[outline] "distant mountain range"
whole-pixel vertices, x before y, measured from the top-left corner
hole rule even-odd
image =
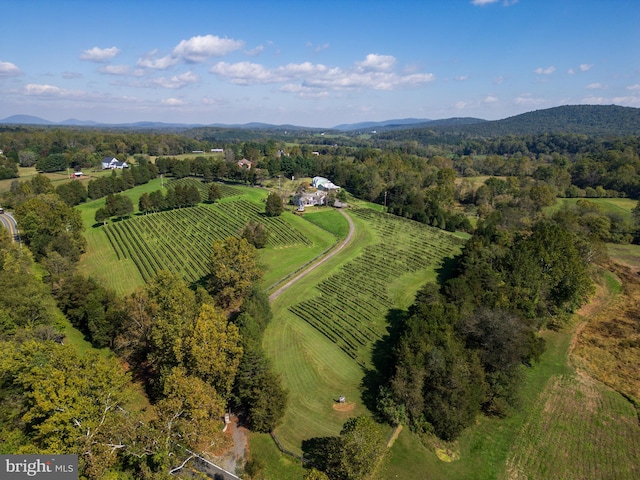
[[[525,113],[500,120],[492,121],[468,117],[435,120],[410,118],[373,122],[363,122],[351,124],[340,124],[328,129],[306,127],[291,125],[275,125],[255,122],[244,124],[188,124],[153,122],[141,122],[118,124],[109,124],[71,119],[60,122],[52,122],[35,116],[23,115],[13,115],[0,121],[0,125],[72,126],[87,127],[157,129],[222,128],[232,129],[293,131],[297,130],[328,131],[379,133],[402,130],[424,130],[483,136],[493,136],[513,134],[519,135],[561,132],[569,133],[603,135],[631,135],[640,134],[640,109],[631,107],[590,105],[574,105],[557,107]]]

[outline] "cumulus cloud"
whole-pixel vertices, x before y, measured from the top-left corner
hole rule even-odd
[[[606,85],[605,85],[601,83],[592,83],[590,84],[589,84],[584,88],[589,89],[603,89],[607,88]]]
[[[14,64],[10,62],[6,62],[0,61],[0,77],[7,77],[20,75],[21,73],[20,69]]]
[[[199,76],[194,73],[189,71],[179,75],[173,76],[169,78],[162,77],[157,79],[152,80],[151,84],[165,88],[172,89],[178,89],[186,86],[190,84],[197,83],[199,80]]]
[[[549,75],[553,73],[556,69],[554,66],[550,66],[546,68],[544,68],[540,67],[533,71],[537,74],[540,75]]]
[[[154,50],[139,58],[136,65],[143,68],[159,70],[167,69],[182,61],[188,63],[201,63],[212,57],[218,57],[226,55],[244,47],[243,41],[226,38],[221,38],[211,34],[202,36],[195,36],[179,42],[169,55],[158,56],[158,51]],[[261,47],[256,47],[256,54],[259,53],[258,48],[261,52]]]
[[[628,90],[634,91],[636,90],[640,90],[640,84],[633,84],[635,85],[630,85],[625,88]]]
[[[394,66],[396,61],[395,57],[388,55],[368,54],[365,60],[361,62],[356,62],[356,65],[360,71],[388,71],[392,70]]]
[[[483,101],[483,103],[488,104],[495,103],[499,101],[499,100],[496,96],[492,95],[488,95]]]
[[[114,46],[115,47],[105,48],[94,47],[91,49],[86,50],[79,56],[83,60],[90,61],[100,63],[108,62],[113,58],[120,53],[120,49]]]
[[[188,62],[199,63],[204,61],[211,57],[218,57],[226,55],[244,47],[244,42],[227,38],[221,38],[211,34],[203,36],[195,36],[187,40],[183,40],[173,49],[173,55],[181,58]]]
[[[392,70],[396,60],[393,56],[370,54],[362,61],[354,63],[353,67],[346,69],[308,62],[284,65],[273,68],[269,68],[257,63],[245,62],[233,63],[219,62],[210,69],[210,73],[238,85],[248,85],[278,83],[287,84],[280,90],[300,95],[312,96],[312,89],[316,89],[316,94],[320,91],[360,88],[367,88],[377,90],[389,90],[406,87],[416,87],[435,80],[435,75],[427,73],[398,74]]]
[[[29,84],[24,87],[24,92],[26,95],[43,96],[61,96],[66,95],[67,91],[56,86],[45,84]]]
[[[137,66],[150,69],[163,70],[175,65],[178,63],[179,59],[170,55],[167,55],[156,59],[157,50],[153,50],[144,56],[138,59],[136,63]]]
[[[185,104],[186,103],[182,100],[175,98],[167,98],[167,99],[160,100],[162,104],[168,106],[181,106]]]

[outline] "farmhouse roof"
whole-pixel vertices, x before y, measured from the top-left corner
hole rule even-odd
[[[329,180],[326,178],[318,176],[317,176],[312,179],[312,185],[313,187],[325,190],[330,190],[339,189],[340,187],[334,184]]]

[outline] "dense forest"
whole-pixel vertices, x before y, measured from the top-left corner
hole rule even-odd
[[[176,179],[195,177],[213,186],[213,179],[259,185],[271,178],[326,176],[355,197],[379,204],[392,214],[469,236],[464,249],[438,284],[425,284],[377,353],[375,379],[366,395],[377,420],[454,441],[480,415],[506,417],[517,408],[522,371],[536,362],[546,347],[538,332],[543,328],[560,329],[593,292],[595,264],[605,256],[604,244],[639,242],[640,207],[634,208],[633,220],[600,208],[591,198],[640,198],[640,138],[637,131],[621,130],[617,137],[610,134],[617,121],[639,125],[637,109],[605,108],[597,119],[594,109],[562,107],[505,122],[488,134],[491,122],[462,126],[460,131],[429,129],[392,130],[369,138],[348,135],[329,138],[313,132],[242,132],[203,128],[177,133],[64,128],[4,127],[0,130],[0,177],[14,179],[2,196],[2,206],[12,208],[26,249],[12,242],[5,230],[0,231],[0,363],[0,441],[2,453],[31,452],[79,453],[82,478],[101,478],[118,471],[126,478],[167,478],[186,448],[210,453],[227,442],[218,425],[225,410],[241,411],[252,431],[271,432],[286,409],[287,392],[262,349],[262,336],[272,316],[267,296],[257,286],[262,274],[256,255],[258,233],[254,228],[214,244],[209,274],[193,285],[164,270],[133,293],[122,298],[75,270],[86,247],[78,204],[106,196],[105,207],[95,214],[97,224],[132,214],[135,206],[122,193],[161,175]],[[310,462],[308,478],[365,479],[384,446],[380,426],[364,415],[347,421],[339,437],[312,439],[303,448]],[[104,155],[131,161],[131,168],[84,183],[71,181],[55,187],[45,175],[36,175],[27,180],[17,179],[20,168],[34,167],[41,172],[98,168]],[[221,197],[217,188],[210,188],[206,199],[195,189],[177,186],[143,195],[137,209],[143,213],[182,208]],[[65,324],[73,325],[96,350],[80,352],[65,341]],[[274,194],[267,203],[267,214],[278,216],[282,210],[282,200]],[[557,198],[578,198],[576,202],[550,211]],[[521,126],[528,121],[549,125],[549,131]],[[257,166],[247,171],[236,164],[243,157]],[[578,123],[592,128],[590,136],[573,128]],[[220,147],[222,155],[200,155]]]

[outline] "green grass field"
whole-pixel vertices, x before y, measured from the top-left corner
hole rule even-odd
[[[269,289],[329,248],[337,241],[334,235],[295,215],[285,211],[280,217],[271,219],[260,215],[267,192],[263,189],[239,186],[223,186],[225,197],[212,205],[205,205],[146,215],[136,214],[138,201],[141,195],[161,188],[161,182],[166,186],[167,180],[156,179],[146,184],[122,193],[131,198],[136,212],[131,219],[114,222],[106,226],[96,225],[94,219],[96,210],[105,204],[104,198],[79,206],[86,232],[87,250],[78,267],[81,273],[95,278],[121,295],[130,293],[161,267],[175,271],[190,281],[196,281],[206,273],[208,252],[214,239],[238,234],[247,221],[251,219],[263,222],[272,233],[269,247],[259,251],[259,259],[266,269],[262,284],[265,289]],[[199,182],[192,179],[182,179],[182,183],[188,181]]]
[[[459,241],[455,236],[403,219],[366,209],[350,214],[356,226],[356,234],[352,242],[329,263],[321,266],[279,297],[273,304],[274,319],[265,332],[264,347],[283,379],[290,396],[289,406],[282,425],[276,429],[276,434],[287,449],[300,454],[302,440],[318,436],[337,435],[347,417],[367,412],[361,401],[361,387],[366,365],[370,365],[372,346],[385,333],[386,315],[390,308],[407,308],[412,302],[416,291],[422,284],[435,278],[435,270],[442,258],[459,250]],[[334,411],[335,400],[341,395],[354,404],[351,412]],[[351,349],[347,339],[351,336],[363,339],[356,349]],[[426,243],[417,245],[413,242],[427,240],[434,243],[434,252],[427,251]],[[394,252],[400,256],[407,252],[403,260],[390,258]],[[419,267],[412,269],[405,263],[408,259]],[[329,309],[338,313],[330,316]],[[322,305],[326,305],[328,310],[323,312]],[[334,340],[330,332],[336,332]]]
[[[346,237],[349,230],[349,226],[347,220],[336,210],[322,207],[304,214],[303,218],[325,230],[335,235],[337,238],[342,239]]]
[[[571,205],[575,205],[578,200],[587,200],[598,205],[603,213],[616,213],[621,215],[626,220],[631,220],[631,210],[638,204],[637,200],[626,198],[587,198],[583,199],[575,198],[559,198],[554,205],[550,207],[550,211],[553,212],[559,209],[566,204]]]

